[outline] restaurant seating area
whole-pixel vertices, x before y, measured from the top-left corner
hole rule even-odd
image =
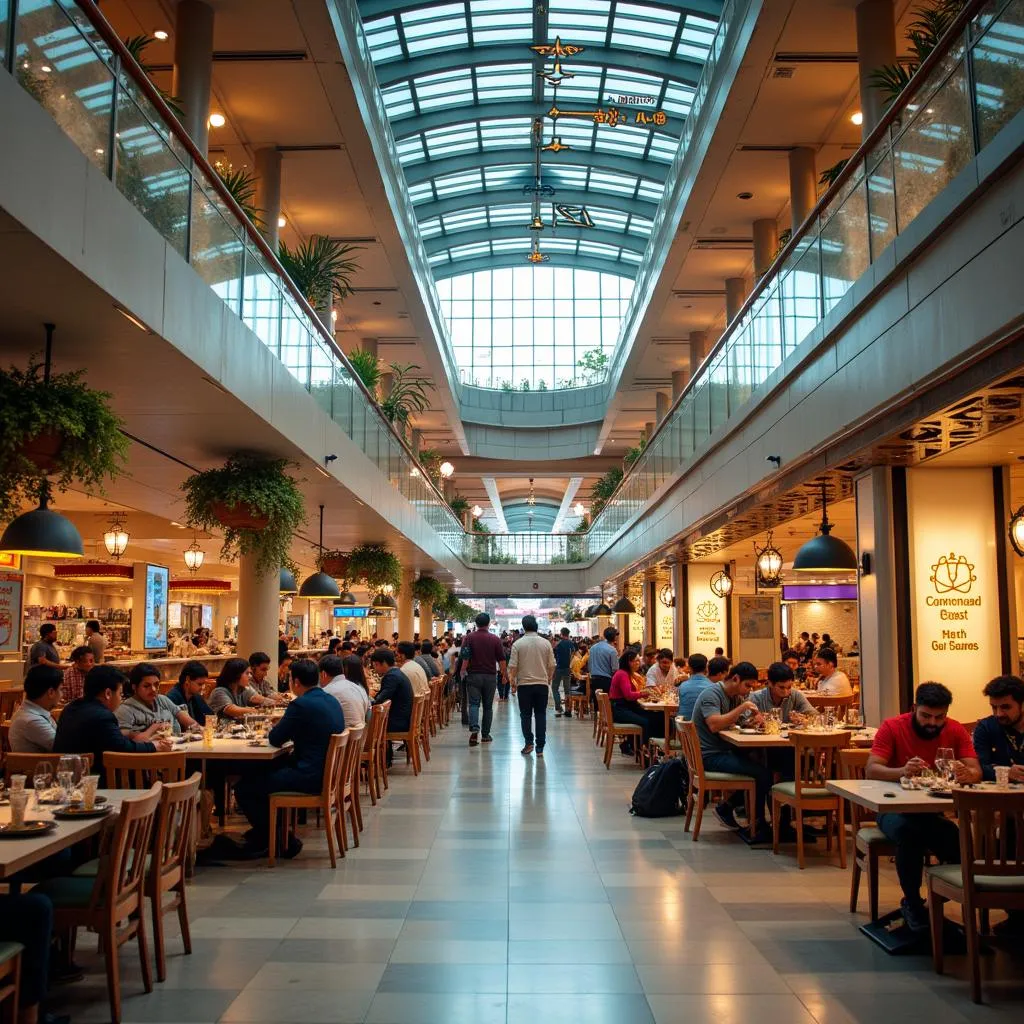
[[[564,1020],[576,1015],[599,1021],[737,1021],[754,1017],[765,1024],[926,1019],[932,1023],[1017,1020],[1024,991],[1024,955],[999,941],[980,957],[985,1005],[972,1003],[969,958],[948,952],[939,977],[926,953],[891,957],[857,931],[870,917],[866,906],[851,914],[848,876],[820,842],[808,848],[803,871],[792,854],[747,847],[708,814],[698,838],[685,815],[647,820],[626,813],[639,774],[630,756],[609,772],[595,751],[591,729],[574,717],[550,723],[547,759],[521,758],[515,704],[496,705],[493,745],[467,750],[462,728],[439,729],[419,775],[398,760],[358,841],[331,869],[328,824],[309,809],[302,856],[292,861],[201,863],[183,887],[162,855],[144,890],[150,902],[155,883],[184,899],[163,916],[159,941],[148,908],[118,957],[122,1021],[322,1022],[349,1021],[395,1022]],[[105,960],[93,933],[80,928],[74,958],[85,970],[84,980],[53,989],[49,1008],[81,1023],[111,1019]],[[176,787],[187,794],[189,782],[164,784],[159,796],[134,803],[138,818],[163,839],[155,849],[176,850],[166,812]],[[885,856],[878,860],[878,900],[885,909],[899,902],[892,868]],[[153,850],[139,827],[118,841]],[[142,934],[147,940],[145,971],[141,957]]]

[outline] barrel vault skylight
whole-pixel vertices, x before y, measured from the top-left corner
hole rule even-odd
[[[460,3],[411,0],[358,0],[361,15],[424,244],[436,280],[488,269],[544,263],[633,277],[644,252],[665,181],[718,21],[722,0],[662,0],[640,3],[599,0],[469,0]]]

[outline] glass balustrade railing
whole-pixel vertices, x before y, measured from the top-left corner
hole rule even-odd
[[[838,303],[868,267],[974,157],[1018,112],[1024,103],[1024,0],[977,0],[967,6],[956,27],[927,62],[875,132],[856,153],[805,224],[780,255],[670,411],[587,533],[587,560],[605,551],[619,532],[642,511],[659,488],[674,477],[713,432],[741,410],[754,393]]]
[[[171,116],[148,80],[92,5],[71,0],[0,0],[0,62],[49,113],[64,132],[245,324],[262,340],[320,405],[419,512],[454,554],[464,561],[470,542],[463,526],[370,397],[308,303],[301,296],[250,221],[231,200],[216,175]]]

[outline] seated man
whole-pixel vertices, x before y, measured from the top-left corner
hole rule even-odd
[[[36,892],[24,894],[0,896],[0,942],[16,942],[24,947],[21,958],[19,1004],[17,1008],[17,1016],[3,1019],[17,1020],[18,1024],[67,1024],[71,1017],[40,1012],[40,1005],[47,992],[53,933],[53,905],[46,895]],[[54,667],[40,664],[32,667]]]
[[[339,702],[320,688],[318,666],[309,659],[297,659],[291,664],[291,687],[296,699],[291,702],[282,718],[272,729],[268,738],[271,745],[280,747],[291,740],[293,749],[284,765],[267,771],[251,771],[236,784],[235,791],[239,806],[252,826],[245,840],[252,853],[262,855],[269,845],[269,797],[271,793],[285,791],[313,794],[321,793],[326,759],[331,736],[345,731],[344,716]],[[292,858],[301,851],[302,843],[291,833],[282,856]]]
[[[366,722],[370,706],[370,699],[366,687],[353,680],[350,675],[365,679],[361,660],[352,654],[344,658],[337,655],[326,655],[318,662],[319,680],[322,688],[339,702],[348,726]]]
[[[782,723],[791,723],[798,726],[804,724],[806,715],[815,710],[802,691],[794,687],[794,672],[789,666],[781,662],[777,662],[770,665],[767,671],[768,685],[752,694],[751,701],[762,713],[767,713],[774,709],[781,709]]]
[[[1024,680],[1014,675],[998,676],[985,686],[983,693],[989,700],[993,715],[979,721],[974,731],[973,744],[978,756],[983,775],[986,780],[995,781],[995,766],[1007,766],[1009,782],[1024,783]],[[1007,919],[993,926],[993,933],[1002,936],[1024,936],[1024,911],[1009,910]]]
[[[371,655],[371,666],[380,678],[380,687],[373,704],[381,704],[390,699],[391,705],[387,727],[389,732],[406,732],[410,728],[414,694],[408,676],[395,666],[395,654],[386,647],[376,647]],[[390,742],[387,746],[387,764],[391,765],[393,756]]]
[[[722,682],[710,684],[701,694],[694,708],[693,718],[700,744],[705,770],[752,777],[756,784],[754,819],[750,830],[753,843],[771,842],[771,832],[766,821],[766,805],[771,783],[771,776],[766,767],[729,745],[719,734],[737,724],[740,718],[750,711],[759,720],[761,711],[747,697],[758,676],[757,668],[749,662],[741,662],[732,668],[730,675]],[[724,801],[715,807],[714,812],[719,821],[729,829],[739,830],[730,802]]]
[[[970,738],[962,725],[947,716],[953,698],[950,690],[938,682],[925,682],[916,689],[914,711],[884,721],[876,734],[866,769],[866,778],[896,782],[902,777],[918,775],[925,769],[934,769],[938,747],[951,747],[955,760],[954,773],[957,783],[974,783],[982,780],[981,768]],[[877,826],[896,846],[896,869],[903,895],[900,906],[904,921],[911,930],[925,932],[929,927],[929,916],[920,892],[926,855],[932,853],[943,863],[960,863],[959,833],[956,824],[940,812],[933,814],[878,814]]]
[[[427,674],[420,664],[415,660],[416,654],[415,644],[410,641],[403,641],[398,643],[395,652],[396,664],[409,679],[412,686],[414,696],[428,695],[430,691],[429,680]]]
[[[159,691],[160,679],[159,671],[154,665],[145,662],[134,665],[122,690],[122,700],[115,713],[122,732],[128,737],[137,741],[147,741],[159,735],[166,725],[176,735],[180,735],[182,728],[189,729],[198,724],[192,717]]]
[[[285,703],[285,699],[269,681],[270,661],[269,654],[259,651],[251,654],[248,659],[250,668],[250,685],[259,699],[253,699],[254,706],[265,706],[269,707]]]
[[[813,666],[819,677],[817,692],[821,696],[844,697],[853,695],[853,689],[849,679],[846,674],[837,669],[837,653],[832,647],[823,647],[818,650]]]
[[[178,683],[166,695],[173,705],[186,711],[190,717],[200,725],[204,724],[206,718],[215,714],[203,697],[203,691],[210,681],[208,671],[202,663],[197,661],[189,661],[183,667],[179,675]]]
[[[426,674],[430,681],[442,674],[442,670],[436,659],[433,644],[430,640],[424,640],[418,647],[418,652],[414,660],[419,664]]]
[[[675,665],[672,651],[666,648],[657,651],[655,664],[648,669],[646,675],[647,686],[676,685],[678,678],[678,673]]]
[[[71,665],[63,671],[63,694],[65,701],[69,702],[80,698],[83,694],[84,679],[94,664],[94,656],[92,650],[86,645],[81,645],[73,650],[71,656]]]
[[[677,688],[679,700],[679,715],[687,719],[692,719],[695,705],[701,693],[708,687],[723,680],[729,673],[729,660],[723,657],[715,657],[709,661],[704,654],[692,654],[687,661],[690,677]]]
[[[56,727],[51,711],[61,703],[62,670],[48,665],[36,664],[29,669],[24,680],[24,700],[10,721],[8,738],[12,752],[39,753],[50,753],[53,749]]]
[[[57,725],[53,753],[92,753],[92,772],[100,775],[100,786],[104,786],[103,752],[108,751],[138,753],[166,752],[172,749],[171,741],[161,738],[151,741],[133,741],[123,735],[115,715],[125,677],[119,669],[109,663],[92,668],[85,680],[83,697],[65,706]]]

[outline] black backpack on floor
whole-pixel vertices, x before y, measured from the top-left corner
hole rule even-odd
[[[647,769],[633,792],[630,810],[631,815],[654,818],[682,814],[687,776],[685,763],[680,758],[669,758]]]

